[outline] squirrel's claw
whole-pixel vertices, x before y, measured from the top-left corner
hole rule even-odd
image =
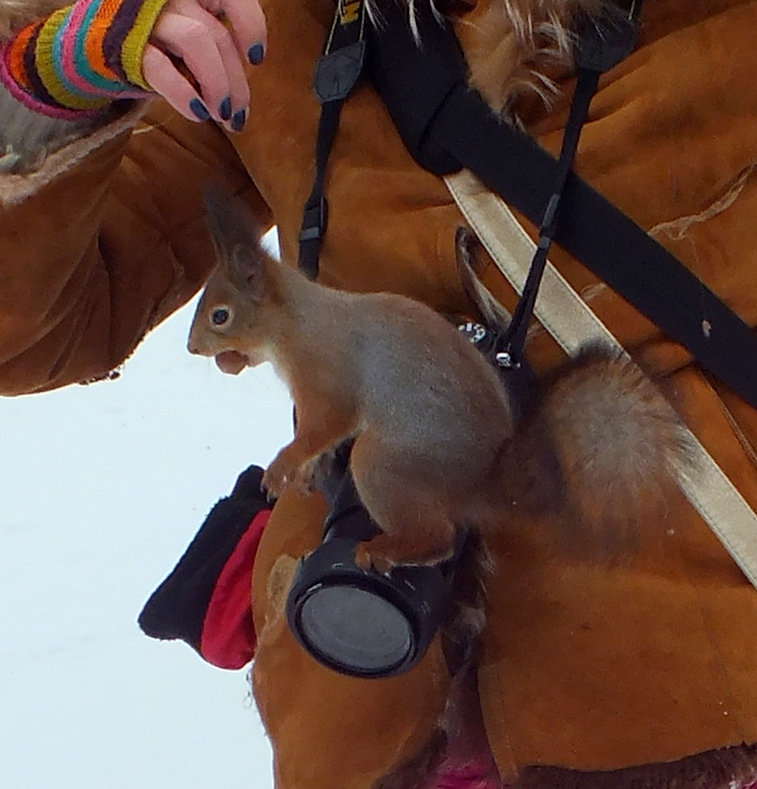
[[[261,483],[260,490],[265,495],[266,501],[269,505],[274,505],[279,497]]]
[[[371,552],[370,542],[360,542],[356,548],[354,556],[355,565],[364,570],[374,569],[380,573],[385,574],[389,572],[396,564],[381,552]]]
[[[269,503],[278,499],[281,492],[287,487],[288,481],[287,476],[282,470],[275,460],[265,472],[261,481],[261,488],[266,494],[267,499]]]
[[[314,481],[317,463],[317,458],[298,464],[292,462],[292,452],[287,452],[285,447],[269,466],[262,478],[262,486],[266,491],[269,498],[278,498],[283,491],[291,487],[302,495],[308,495],[314,491]]]

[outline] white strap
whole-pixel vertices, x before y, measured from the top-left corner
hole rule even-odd
[[[692,448],[695,476],[682,470],[680,485],[688,500],[717,536],[752,584],[757,588],[757,515],[695,435],[689,429],[688,436]],[[489,190],[468,170],[444,177],[446,184],[462,213],[500,270],[517,292],[521,293],[536,246],[503,200]],[[547,262],[534,309],[535,316],[560,346],[572,357],[586,341],[601,339],[626,356],[625,351],[616,338],[551,263]]]
[[[501,198],[490,191],[468,170],[462,170],[456,174],[445,177],[445,181],[459,208],[497,266],[517,292],[521,294],[536,246]],[[551,263],[547,262],[534,307],[534,315],[569,356],[573,356],[587,340],[601,338],[619,348],[616,339],[581,299]]]

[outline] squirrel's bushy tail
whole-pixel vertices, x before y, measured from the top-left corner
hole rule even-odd
[[[589,346],[564,369],[546,382],[531,419],[524,429],[528,434],[526,443],[537,457],[542,479],[536,486],[542,498],[563,509],[577,527],[577,535],[589,536],[600,547],[611,548],[634,540],[643,519],[664,510],[665,500],[675,486],[688,455],[686,433],[675,411],[655,383],[629,358],[601,345]]]

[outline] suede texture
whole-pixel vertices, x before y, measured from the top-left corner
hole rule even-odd
[[[501,773],[508,778],[527,765],[554,765],[593,771],[657,763],[757,739],[757,594],[683,496],[675,496],[665,516],[642,526],[638,548],[622,561],[604,561],[571,552],[560,538],[566,524],[512,515],[492,544],[498,565],[492,580],[479,683],[487,734]],[[83,140],[62,150],[27,195],[29,180],[0,176],[2,267],[0,275],[0,384],[5,394],[38,391],[107,374],[131,353],[145,333],[198,289],[214,262],[202,215],[200,192],[207,179],[221,176],[235,191],[246,193],[263,224],[277,223],[284,257],[295,259],[302,204],[310,189],[318,111],[310,79],[333,10],[328,0],[266,0],[270,42],[263,64],[247,69],[254,99],[250,120],[239,136],[184,121],[154,101],[135,135],[126,131],[82,152]],[[753,326],[757,323],[757,268],[754,218],[757,213],[757,62],[752,51],[757,12],[756,0],[645,0],[639,49],[601,80],[580,145],[576,168],[597,189],[661,241]],[[392,768],[417,754],[437,729],[450,680],[437,642],[410,675],[378,682],[346,678],[317,665],[295,645],[280,612],[293,560],[318,544],[324,503],[288,494],[279,502],[261,541],[253,577],[252,610],[259,642],[254,668],[254,694],[273,744],[278,786],[293,789],[370,787]],[[384,109],[368,84],[361,84],[345,106],[326,181],[331,217],[321,256],[321,281],[351,290],[404,292],[446,312],[471,312],[454,265],[454,233],[462,219],[441,180],[418,169],[402,146]],[[630,351],[662,380],[683,417],[753,507],[757,506],[757,412],[701,373],[686,353],[558,247],[551,256],[557,267]],[[567,113],[569,78],[551,111],[523,104],[525,121],[546,149],[558,150]],[[528,357],[538,372],[547,372],[563,359],[553,340],[537,329],[529,340]],[[491,263],[482,272],[483,283],[511,310],[516,295]],[[465,45],[465,21],[475,21],[475,9],[457,24]]]

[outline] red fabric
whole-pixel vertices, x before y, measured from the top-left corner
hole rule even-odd
[[[265,526],[270,515],[270,510],[263,510],[256,514],[224,566],[216,582],[204,619],[200,645],[200,652],[203,658],[217,667],[227,669],[240,669],[252,660],[256,645],[256,636],[253,625],[251,610],[251,575],[257,549]]]

